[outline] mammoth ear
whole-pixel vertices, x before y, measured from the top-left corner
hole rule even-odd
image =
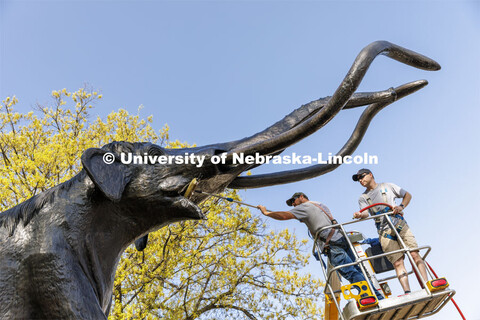
[[[115,158],[113,154],[101,149],[95,148],[90,148],[83,153],[81,159],[82,164],[88,175],[92,180],[97,188],[110,200],[116,202],[120,200],[125,187],[130,180],[130,174],[128,166],[124,165]]]

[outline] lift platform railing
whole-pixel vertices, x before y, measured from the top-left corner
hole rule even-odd
[[[329,271],[329,275],[344,267],[352,266],[367,261],[387,256],[392,254],[409,251],[417,251],[426,249],[428,253],[431,249],[432,248],[429,246],[421,246],[421,247],[405,249],[400,249],[386,253],[364,258],[357,258],[357,261],[351,263],[345,264],[333,268]],[[380,282],[393,279],[396,278],[395,276],[377,280]],[[421,258],[423,259],[428,255],[426,254]],[[409,274],[413,274],[412,270]]]
[[[411,248],[407,247],[390,218],[391,215],[394,215],[393,210],[385,213],[379,214],[358,220],[344,223],[327,226],[320,229],[316,232],[314,239],[314,246],[312,252],[317,254],[322,261],[319,243],[319,235],[322,231],[337,227],[344,236],[349,247],[352,251],[357,261],[351,263],[340,265],[333,268],[327,272],[325,265],[321,262],[322,269],[326,282],[324,292],[326,296],[330,294],[342,320],[344,320],[337,299],[335,299],[335,292],[330,284],[331,276],[336,273],[339,269],[350,266],[358,265],[364,277],[367,281],[368,287],[373,294],[371,279],[365,269],[363,262],[374,259],[402,252],[406,254],[422,286],[429,296],[433,295],[426,284],[428,279],[423,279],[419,270],[411,254],[412,251],[428,250],[422,258],[425,259],[431,250],[431,246],[423,246],[415,248]],[[384,217],[386,220],[390,227],[394,232],[400,245],[401,249],[395,250],[390,252],[363,258],[359,257],[351,241],[348,236],[344,226],[379,218]],[[384,281],[392,278],[387,278],[386,279],[382,279],[379,281]],[[392,207],[386,204],[381,204],[392,208]]]

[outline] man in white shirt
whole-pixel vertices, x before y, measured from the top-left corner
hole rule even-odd
[[[376,203],[385,203],[392,206],[394,215],[390,217],[401,238],[407,247],[414,248],[418,247],[416,240],[408,225],[403,217],[403,209],[409,204],[412,197],[407,191],[392,183],[376,183],[372,173],[369,169],[361,169],[351,178],[355,181],[357,181],[366,189],[360,197],[358,201],[361,209]],[[397,240],[396,235],[387,221],[384,216],[375,220],[381,246],[383,251],[387,253],[392,251],[401,249],[401,245]],[[397,276],[403,289],[406,294],[410,293],[410,289],[407,272],[404,263],[404,253],[391,254],[386,257],[394,266]],[[390,211],[389,207],[379,205],[364,211],[354,213],[354,218],[360,219],[379,214]],[[412,251],[411,254],[424,280],[427,281],[427,276],[425,264],[418,251]],[[395,201],[396,197],[402,199],[401,205],[397,205]]]

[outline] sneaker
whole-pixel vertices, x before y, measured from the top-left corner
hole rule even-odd
[[[397,296],[400,297],[405,296],[410,294],[411,292],[412,291],[407,291],[409,292],[405,292],[404,294]]]

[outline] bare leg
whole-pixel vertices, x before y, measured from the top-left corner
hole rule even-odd
[[[395,261],[393,265],[400,283],[405,293],[406,293],[410,292],[410,288],[408,278],[407,272],[405,268],[404,261],[404,257],[403,257]]]
[[[425,264],[419,253],[415,251],[416,252],[411,252],[412,257],[419,270],[421,275],[425,282],[426,281],[428,280],[426,268]]]

